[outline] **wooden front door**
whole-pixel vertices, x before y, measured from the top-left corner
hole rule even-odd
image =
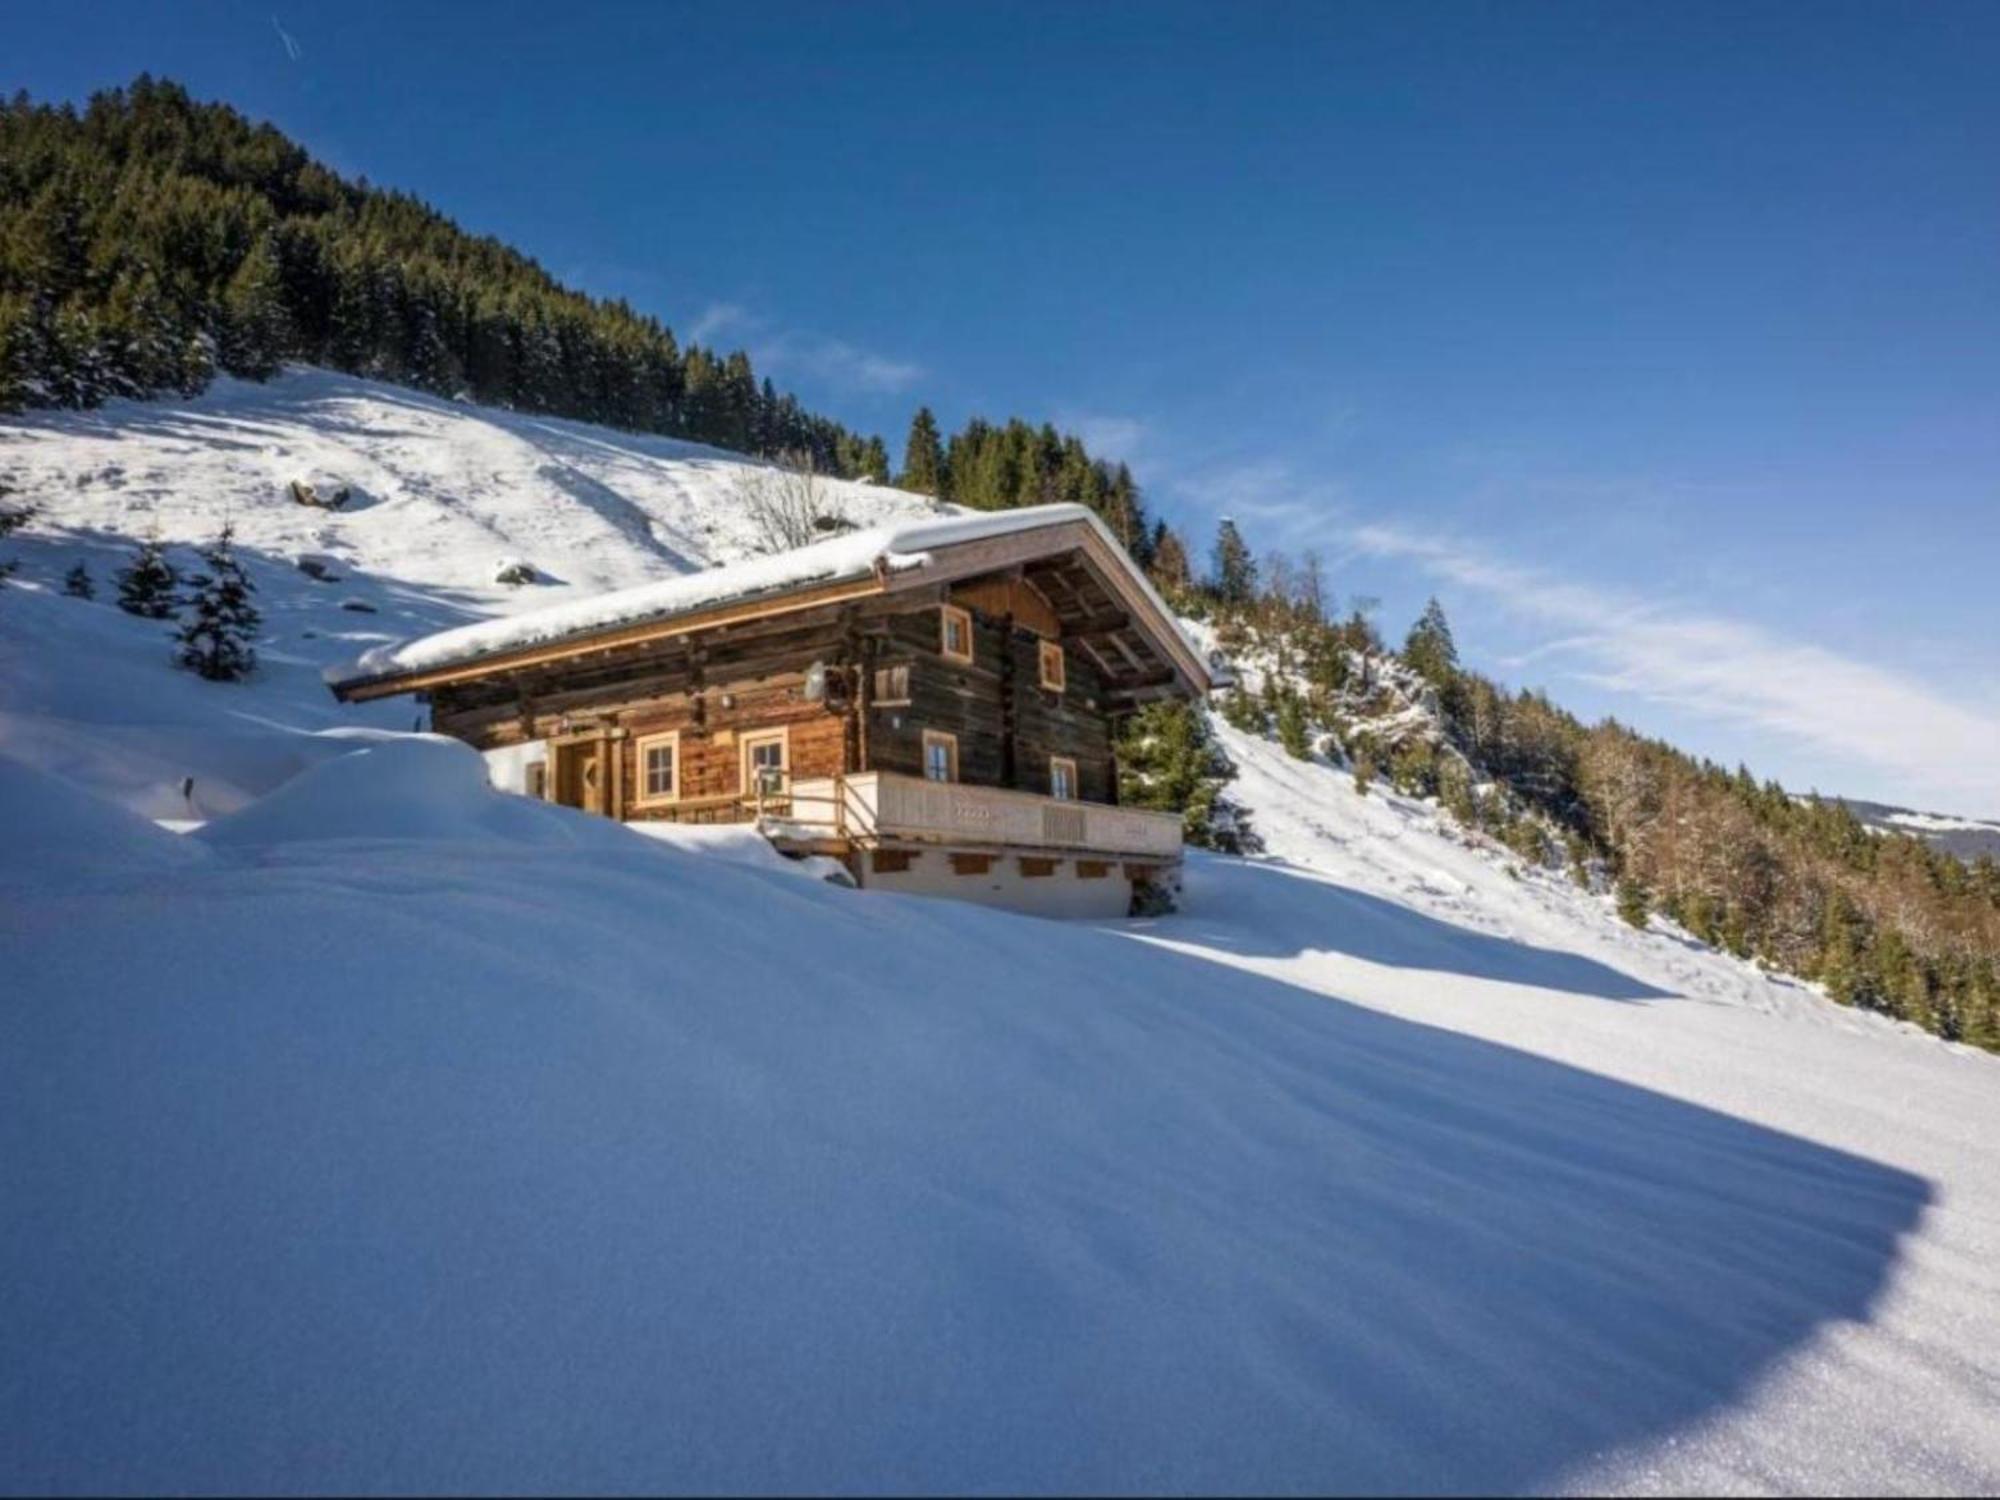
[[[555,800],[561,804],[601,815],[608,812],[608,743],[600,739],[587,739],[556,745]]]

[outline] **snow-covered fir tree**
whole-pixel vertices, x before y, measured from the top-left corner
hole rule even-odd
[[[178,634],[180,664],[212,681],[236,681],[249,674],[257,664],[253,641],[262,619],[251,599],[254,588],[233,551],[233,529],[226,525],[216,541],[201,554],[206,570],[191,577],[184,621]]]
[[[162,545],[156,536],[144,541],[135,560],[116,575],[119,607],[126,612],[144,618],[163,619],[172,617],[177,601],[178,575],[166,559]]]

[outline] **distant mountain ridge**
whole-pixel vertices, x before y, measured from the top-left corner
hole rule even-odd
[[[1909,834],[1922,839],[1928,844],[1970,862],[1986,856],[2000,861],[2000,821],[1987,821],[1926,812],[1851,798],[1837,799],[1865,826],[1877,832]]]

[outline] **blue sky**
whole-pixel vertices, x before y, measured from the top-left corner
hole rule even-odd
[[[899,448],[911,409],[1055,418],[1132,462],[1152,502],[1201,541],[1232,512],[1258,549],[1320,550],[1340,594],[1375,597],[1392,636],[1437,591],[1474,666],[1796,785],[2000,818],[2000,4],[1176,6],[385,6],[339,5],[10,6],[3,86],[71,98],[150,69],[278,123],[339,169],[414,192],[590,291],[625,296],[685,333],[748,348],[783,386]]]

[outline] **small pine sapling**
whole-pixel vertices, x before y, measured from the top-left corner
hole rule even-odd
[[[64,595],[87,600],[95,599],[96,587],[86,564],[79,560],[65,575],[63,589]]]
[[[118,607],[128,613],[144,618],[162,619],[171,618],[178,601],[176,595],[178,575],[166,559],[163,547],[156,536],[143,542],[134,562],[117,573]]]
[[[1312,758],[1304,702],[1296,692],[1287,691],[1282,695],[1276,717],[1277,734],[1281,745],[1288,755],[1303,760]]]
[[[201,554],[207,570],[190,578],[191,592],[187,600],[187,615],[178,634],[180,664],[211,681],[237,681],[248,675],[257,664],[253,641],[262,619],[251,600],[254,588],[233,551],[233,529],[226,525],[214,544]]]

